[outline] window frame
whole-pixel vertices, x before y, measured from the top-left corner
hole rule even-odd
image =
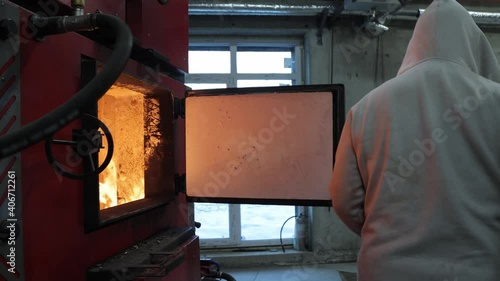
[[[226,74],[203,74],[199,73],[186,75],[186,83],[222,83],[226,84],[228,88],[237,88],[237,80],[292,80],[292,85],[304,85],[303,70],[303,62],[304,50],[302,40],[290,38],[291,39],[258,39],[238,38],[211,40],[200,38],[190,38],[190,50],[203,48],[210,49],[225,49],[229,48],[230,54],[230,73]],[[250,47],[263,50],[268,49],[288,48],[293,50],[292,60],[296,63],[294,67],[295,71],[290,74],[282,73],[261,73],[257,74],[247,73],[237,73],[237,63],[236,59],[238,47]]]
[[[295,38],[252,38],[242,37],[220,38],[215,39],[201,36],[202,37],[191,37],[189,46],[191,50],[228,50],[230,53],[230,73],[219,74],[207,73],[198,73],[186,75],[185,84],[197,83],[210,84],[226,84],[228,88],[236,88],[238,80],[291,80],[293,85],[304,85],[303,71],[304,51],[304,44],[303,39]],[[269,50],[273,50],[288,49],[292,51],[292,58],[294,65],[292,73],[237,73],[237,52],[240,47],[264,51]],[[228,204],[229,226],[229,238],[206,238],[200,239],[200,248],[226,248],[280,246],[280,239],[241,240],[241,204]],[[289,245],[293,244],[293,238],[283,238],[283,245]],[[295,208],[294,216],[297,214],[297,205]]]

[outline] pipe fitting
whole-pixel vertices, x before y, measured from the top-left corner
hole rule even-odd
[[[84,12],[85,4],[85,0],[72,0],[71,3],[71,5],[74,10],[73,16],[81,16],[85,14]]]

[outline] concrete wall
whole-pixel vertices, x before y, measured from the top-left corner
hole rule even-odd
[[[318,45],[316,23],[316,19],[280,18],[267,19],[260,17],[258,21],[249,17],[240,18],[224,17],[219,19],[209,18],[197,18],[192,20],[192,35],[210,35],[212,29],[216,29],[218,33],[227,36],[235,35],[268,36],[273,34],[283,36],[301,36],[304,40],[304,46],[309,63],[309,84],[322,84],[339,83],[345,85],[346,93],[346,111],[370,91],[389,79],[395,77],[403,58],[414,27],[415,22],[394,23],[390,30],[376,39],[369,39],[354,30],[349,22],[335,25],[332,30],[325,29],[322,36],[322,45]],[[361,241],[342,224],[331,208],[321,207],[314,207],[309,209],[311,220],[311,244],[315,259],[322,262],[341,261],[354,261]],[[500,30],[487,30],[487,34],[500,59]]]
[[[309,30],[306,35],[310,50],[310,84],[338,83],[344,84],[346,91],[346,111],[370,91],[387,80],[395,76],[398,70],[405,53],[407,45],[412,35],[412,26],[398,29],[393,28],[378,38],[372,39],[365,36],[348,26],[338,26],[323,34],[323,46],[316,44],[316,30]],[[312,211],[312,249],[317,252],[330,252],[330,260],[350,260],[354,259],[361,243],[359,238],[348,230],[341,222],[331,208],[314,207]],[[333,50],[332,47],[332,35],[333,37]]]

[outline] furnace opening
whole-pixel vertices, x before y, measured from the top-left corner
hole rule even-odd
[[[174,144],[173,140],[174,132],[174,100],[173,91],[160,85],[152,84],[143,78],[132,76],[126,73],[122,73],[105,95],[84,112],[97,117],[110,131],[113,141],[113,151],[112,158],[108,166],[101,172],[88,177],[84,179],[85,232],[88,233],[115,222],[137,214],[142,213],[166,204],[175,198],[176,192],[174,183],[175,179]],[[90,81],[102,69],[102,65],[92,58],[82,57],[82,82]],[[94,169],[94,163],[101,165],[104,160],[109,148],[107,139],[103,136],[101,149],[98,154],[94,154],[93,159],[84,163],[85,169]],[[82,121],[82,127],[90,131],[94,130],[99,125],[91,119]]]
[[[108,166],[99,176],[99,189],[100,209],[105,209],[145,198],[145,160],[144,137],[145,133],[144,110],[145,102],[144,95],[129,88],[124,85],[114,85],[108,91],[98,102],[98,118],[107,125],[112,134],[115,146],[112,160]],[[99,159],[104,159],[106,151],[101,150],[99,154]],[[103,143],[104,147],[108,144]]]

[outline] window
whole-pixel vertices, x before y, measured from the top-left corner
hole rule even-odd
[[[278,86],[295,85],[302,84],[301,57],[302,52],[300,41],[276,42],[225,42],[208,44],[192,40],[189,53],[189,74],[186,78],[186,85],[194,90],[205,89]],[[196,231],[201,239],[201,247],[232,247],[280,245],[280,233],[284,244],[291,244],[294,232],[294,226],[295,220],[289,218],[295,215],[295,206],[282,206],[204,203],[195,203],[195,220],[201,223],[201,228]]]

